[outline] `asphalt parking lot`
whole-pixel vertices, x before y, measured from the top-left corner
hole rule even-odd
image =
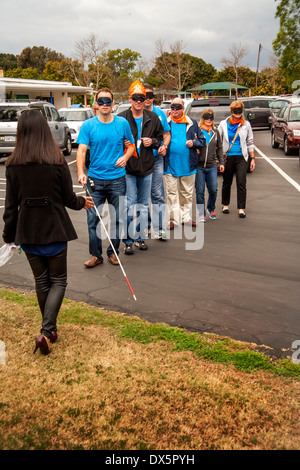
[[[134,301],[120,268],[112,265],[105,259],[104,264],[92,269],[84,268],[83,263],[89,258],[88,247],[88,237],[85,211],[70,213],[79,238],[69,244],[68,267],[69,273],[66,297],[90,303],[104,308],[135,315],[151,322],[162,322],[194,331],[214,333],[235,339],[265,345],[279,352],[291,349],[294,341],[300,340],[299,297],[299,245],[300,219],[299,215],[300,177],[299,156],[285,157],[282,149],[271,149],[269,130],[254,130],[254,137],[256,148],[256,168],[254,173],[248,175],[247,218],[241,219],[237,217],[235,184],[233,189],[230,215],[222,215],[220,198],[222,179],[219,175],[219,189],[217,205],[217,220],[208,220],[204,227],[204,243],[202,249],[186,249],[187,240],[183,237],[181,227],[170,234],[170,239],[165,242],[152,239],[148,241],[149,249],[144,252],[137,252],[132,256],[124,256],[122,249],[119,256],[138,301]],[[34,290],[33,278],[25,256],[21,254],[15,257],[0,269],[0,283],[4,286],[12,286],[26,290]],[[5,194],[5,166],[0,163],[0,230],[4,229],[2,217]],[[76,174],[76,148],[68,159],[76,193],[83,190],[78,186]],[[105,249],[108,241],[104,241]]]

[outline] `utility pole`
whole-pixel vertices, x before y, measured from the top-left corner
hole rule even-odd
[[[258,58],[257,63],[256,78],[256,85],[255,90],[257,90],[258,80],[259,63],[260,59],[261,47],[263,46],[260,44],[259,43]]]

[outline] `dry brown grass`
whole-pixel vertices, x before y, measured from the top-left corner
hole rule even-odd
[[[0,449],[33,449],[178,450],[287,449],[299,449],[299,382],[295,379],[281,377],[269,372],[259,371],[248,373],[236,370],[231,366],[219,364],[197,358],[189,351],[174,351],[168,342],[142,344],[119,336],[108,326],[69,319],[66,312],[70,303],[63,305],[59,325],[59,339],[48,356],[42,356],[39,351],[33,356],[34,340],[39,333],[40,317],[36,303],[32,306],[34,296],[27,296],[25,301],[1,299],[0,334],[6,345],[6,365],[0,365],[0,414],[1,424]],[[78,312],[86,313],[95,308],[81,304]],[[115,316],[116,322],[121,315],[99,310],[100,314]]]

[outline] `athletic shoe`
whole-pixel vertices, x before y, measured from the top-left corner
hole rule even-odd
[[[167,235],[165,231],[161,230],[162,231],[155,232],[154,237],[156,239],[163,240],[167,240]]]
[[[143,250],[147,250],[148,248],[147,243],[146,245],[145,241],[136,241],[135,240],[134,245],[138,247],[138,249]]]
[[[206,221],[206,217],[203,215],[199,217],[199,222],[201,223],[205,223]]]
[[[210,219],[217,219],[217,217],[215,211],[211,211],[207,209],[207,211],[209,215]]]
[[[132,243],[128,243],[130,244],[125,244],[124,251],[125,254],[128,255],[134,254],[133,245]]]

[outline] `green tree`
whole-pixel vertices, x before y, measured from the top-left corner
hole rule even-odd
[[[0,69],[5,70],[3,71],[11,70],[17,67],[17,56],[9,53],[0,53]]]
[[[141,57],[141,54],[128,48],[122,49],[109,50],[106,54],[105,59],[105,64],[111,72],[113,77],[130,77],[136,66],[137,62]]]
[[[18,67],[25,69],[26,68],[34,68],[42,72],[45,68],[47,62],[52,61],[61,61],[65,58],[62,54],[45,47],[41,46],[35,46],[33,47],[27,47],[23,49],[21,53],[18,57],[17,63]]]
[[[293,81],[300,78],[300,0],[274,0],[278,2],[275,17],[280,19],[280,28],[276,38],[273,42],[273,48],[275,53],[280,59],[280,68],[285,76],[289,87],[291,88]]]
[[[33,79],[43,79],[42,74],[39,70],[30,67],[26,68],[17,67],[17,68],[10,70],[5,72],[5,76],[8,77],[12,78]]]

